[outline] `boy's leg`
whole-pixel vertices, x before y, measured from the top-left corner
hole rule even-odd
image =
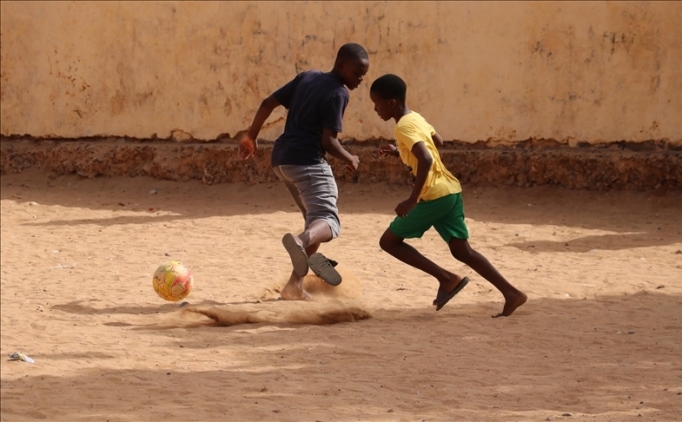
[[[295,271],[301,277],[305,276],[308,272],[308,258],[317,252],[321,243],[331,240],[332,236],[330,226],[324,221],[319,220],[314,222],[298,235],[294,235],[290,233],[285,234],[282,239],[283,245],[289,254]]]
[[[309,166],[278,166],[276,173],[285,184],[301,209],[305,211],[305,229],[297,235],[287,234],[283,239],[286,248],[289,253],[295,268],[300,267],[296,273],[303,277],[308,271],[307,260],[302,264],[304,258],[310,257],[317,252],[321,243],[328,242],[339,235],[340,227],[337,205],[338,189],[330,166],[327,163]],[[336,285],[341,282],[341,278],[324,256],[316,256],[317,259],[310,262],[314,272],[332,284]]]
[[[410,211],[406,217],[396,217],[382,237],[380,243],[382,248],[398,259],[435,277],[440,284],[434,305],[439,309],[466,285],[468,278],[463,278],[456,274],[446,270],[429,260],[411,246],[403,242],[407,238],[421,238],[426,231],[433,227],[438,228],[437,224],[452,213],[452,208],[459,199],[459,196],[450,195],[434,200],[418,202],[416,206]]]
[[[302,213],[305,222],[306,219],[306,210],[305,206],[302,201],[296,185],[287,178],[282,172],[280,166],[276,166],[272,168],[276,175],[284,185],[294,200],[297,206]]]
[[[286,249],[290,256],[294,269],[293,273],[302,278],[311,269],[319,277],[332,286],[337,286],[342,282],[342,278],[336,269],[337,262],[329,259],[317,251],[321,242],[313,240],[320,234],[330,230],[326,222],[319,221],[314,223],[311,227],[298,236],[288,233],[283,237],[282,241]],[[307,238],[310,243],[307,248],[302,247]]]
[[[318,220],[313,222],[302,232],[295,237],[300,240],[301,244],[305,249],[308,256],[309,256],[316,252],[321,244],[331,241],[333,238],[333,233],[328,223],[323,220]]]
[[[447,213],[433,225],[440,235],[448,244],[452,255],[458,260],[466,264],[496,287],[505,297],[505,305],[502,312],[493,317],[510,316],[515,309],[522,305],[527,299],[526,295],[511,285],[492,265],[484,256],[471,248],[468,241],[468,230],[465,223],[463,203],[461,193],[443,197],[443,201],[449,203]]]
[[[405,239],[394,234],[390,228],[385,231],[380,240],[380,247],[385,251],[402,262],[420,270],[436,278],[440,285],[438,293],[438,297],[434,304],[439,306],[438,310],[450,299],[444,300],[449,294],[450,298],[466,285],[467,281],[458,275],[442,268],[424,256],[412,246],[404,242]]]
[[[324,233],[331,230],[325,222],[316,222],[303,232],[297,236],[293,236],[295,241],[301,246],[304,244],[302,238],[307,240],[309,246],[305,248],[306,258],[316,253],[320,245],[321,241],[317,240],[326,238],[330,234]],[[303,285],[304,277],[297,274],[296,270],[293,270],[289,280],[281,292],[282,299],[289,300],[312,300],[311,295],[305,290]]]
[[[295,166],[291,165],[279,166],[274,168],[275,173],[287,188],[305,218],[305,229],[297,237],[300,245],[307,249],[309,247],[318,247],[322,243],[328,242],[339,235],[340,225],[337,206],[338,190],[331,168],[328,164],[321,164],[308,166]]]
[[[296,271],[292,271],[290,278],[280,293],[282,299],[289,300],[308,300],[312,299],[311,295],[305,290],[303,284],[304,278],[298,275]]]
[[[527,296],[510,284],[484,256],[472,248],[467,240],[459,239],[452,237],[449,243],[450,250],[454,258],[466,264],[497,288],[503,295],[505,299],[505,304],[502,312],[492,317],[508,316],[512,314],[517,308],[526,302]]]

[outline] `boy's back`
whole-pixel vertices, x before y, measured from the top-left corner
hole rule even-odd
[[[397,75],[387,74],[374,81],[370,89],[370,98],[379,117],[386,121],[395,120],[397,146],[387,145],[382,147],[378,153],[385,155],[399,155],[404,162],[412,168],[415,179],[410,196],[395,207],[396,217],[383,234],[379,242],[382,249],[397,259],[434,277],[440,283],[434,304],[438,311],[468,284],[468,277],[462,277],[441,267],[423,255],[411,245],[405,243],[405,239],[420,238],[433,227],[447,244],[453,257],[468,265],[498,289],[504,295],[505,303],[502,312],[493,317],[508,316],[527,301],[527,296],[509,283],[485,257],[470,246],[459,181],[446,169],[435,146],[434,138],[438,145],[443,145],[443,139],[425,119],[417,113],[410,110],[406,103],[407,84]]]
[[[304,300],[311,297],[303,287],[303,278],[310,270],[331,285],[338,285],[342,279],[334,267],[334,263],[318,252],[320,245],[338,237],[341,228],[337,205],[338,189],[331,166],[325,159],[326,154],[343,161],[349,171],[357,171],[360,159],[343,148],[338,139],[338,133],[342,131],[342,118],[349,99],[349,91],[359,86],[369,68],[369,60],[366,50],[358,44],[348,42],[339,48],[332,70],[327,73],[316,71],[303,72],[262,101],[247,132],[241,140],[238,150],[239,157],[244,160],[253,156],[258,147],[257,136],[263,125],[274,109],[283,105],[288,111],[284,132],[275,142],[271,156],[272,169],[291,195],[305,219],[304,231],[297,235],[286,233],[281,242],[289,254],[293,268],[288,283],[281,289],[281,298],[291,300]]]
[[[448,171],[441,159],[432,137],[436,133],[434,128],[417,112],[411,111],[398,121],[395,128],[395,134],[398,152],[401,159],[407,166],[411,167],[413,175],[417,176],[418,160],[412,152],[414,145],[420,141],[424,143],[433,160],[428,176],[420,196],[420,200],[433,200],[450,194],[462,192],[461,186],[457,178]]]
[[[291,81],[272,94],[288,111],[284,132],[276,141],[272,153],[272,165],[312,165],[324,162],[325,151],[320,143],[323,127],[341,133],[343,115],[349,100],[349,94],[342,80],[334,74],[311,70],[299,74]]]

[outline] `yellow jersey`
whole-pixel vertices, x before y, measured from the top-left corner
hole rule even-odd
[[[420,201],[434,200],[448,195],[462,192],[461,186],[457,178],[448,171],[442,162],[432,137],[437,131],[418,113],[413,111],[401,117],[395,128],[395,134],[398,152],[402,161],[412,169],[413,175],[417,175],[418,160],[411,150],[416,143],[423,142],[434,160],[419,197]]]

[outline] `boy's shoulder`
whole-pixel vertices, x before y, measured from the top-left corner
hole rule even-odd
[[[418,113],[414,111],[409,112],[411,113],[405,115],[398,121],[396,125],[396,129],[400,128],[417,127],[419,126],[428,125],[428,122]]]
[[[301,71],[301,72],[297,74],[297,77],[314,77],[325,74],[322,71],[314,69],[310,69],[310,70]]]
[[[309,84],[317,89],[329,91],[337,91],[343,95],[348,95],[348,90],[340,79],[336,76],[330,73],[317,70],[309,70],[299,73],[296,78],[300,81]]]
[[[328,72],[324,72],[314,69],[303,71],[297,74],[296,78],[324,81],[333,82],[339,82],[338,78]]]

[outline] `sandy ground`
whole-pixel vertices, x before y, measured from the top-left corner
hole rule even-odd
[[[345,281],[337,288],[327,287],[312,275],[306,280],[316,300],[309,302],[278,302],[277,291],[289,275],[290,261],[279,240],[284,233],[302,228],[302,219],[282,185],[204,185],[197,182],[177,183],[144,178],[86,179],[30,172],[1,177],[1,420],[100,421],[399,421],[682,420],[682,195],[678,192],[636,193],[598,193],[549,188],[515,189],[465,188],[464,198],[473,247],[485,254],[510,281],[529,295],[529,302],[509,318],[490,319],[502,307],[502,296],[478,275],[454,260],[434,230],[412,244],[451,270],[470,277],[472,282],[439,313],[431,306],[438,284],[431,278],[381,252],[377,240],[392,218],[394,206],[407,195],[407,187],[347,184],[341,186],[342,236],[320,250],[338,261]],[[151,275],[160,262],[177,258],[194,271],[195,287],[185,308],[158,298],[152,288]],[[7,360],[7,355],[19,350],[36,360],[34,364]]]

